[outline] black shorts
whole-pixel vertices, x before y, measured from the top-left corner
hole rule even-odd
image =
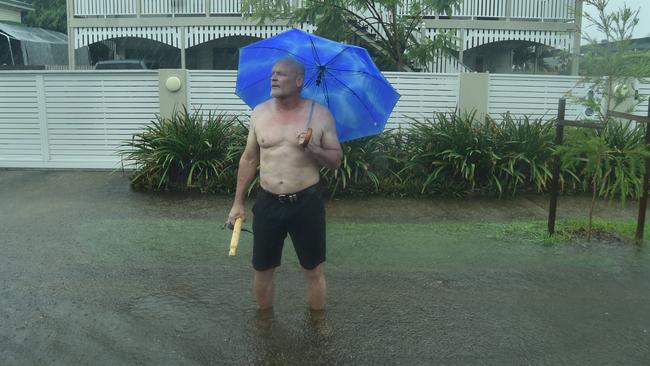
[[[262,271],[276,267],[281,264],[282,251],[285,238],[289,234],[291,238],[300,263],[303,268],[309,270],[313,269],[326,260],[326,237],[324,200],[318,185],[314,185],[302,191],[289,195],[277,195],[260,188],[253,209],[253,222],[254,242],[252,263],[255,270]]]

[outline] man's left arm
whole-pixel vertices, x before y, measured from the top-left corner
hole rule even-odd
[[[325,111],[325,115],[323,126],[323,132],[320,141],[311,140],[305,149],[323,166],[332,169],[338,168],[341,163],[343,153],[336,133],[336,129],[334,121],[329,111]]]

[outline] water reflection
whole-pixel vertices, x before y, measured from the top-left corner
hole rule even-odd
[[[255,336],[253,341],[255,354],[254,365],[274,366],[279,365],[330,365],[337,364],[334,359],[334,349],[332,345],[333,328],[324,311],[305,311],[302,321],[298,322],[295,316],[286,316],[278,315],[272,310],[265,310],[255,312]]]

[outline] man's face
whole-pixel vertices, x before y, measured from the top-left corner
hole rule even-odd
[[[289,63],[280,61],[273,66],[271,81],[271,96],[275,98],[281,98],[294,95],[298,95],[303,82],[304,77],[298,72],[294,66]]]

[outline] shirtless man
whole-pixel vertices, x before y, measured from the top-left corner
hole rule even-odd
[[[246,147],[240,159],[234,203],[228,218],[231,224],[239,217],[245,218],[244,202],[245,192],[260,165],[260,187],[253,209],[254,248],[252,262],[254,269],[254,291],[259,310],[273,309],[273,276],[275,268],[280,265],[283,244],[287,234],[291,236],[296,253],[303,268],[307,285],[308,304],[312,311],[324,311],[326,299],[326,283],[323,268],[325,257],[325,212],[323,199],[317,187],[320,167],[336,168],[341,164],[342,152],[336,133],[334,119],[326,108],[300,96],[304,78],[304,66],[297,61],[287,58],[276,62],[272,69],[271,86],[271,99],[257,106],[252,113]],[[310,117],[313,134],[306,148],[302,146]]]

